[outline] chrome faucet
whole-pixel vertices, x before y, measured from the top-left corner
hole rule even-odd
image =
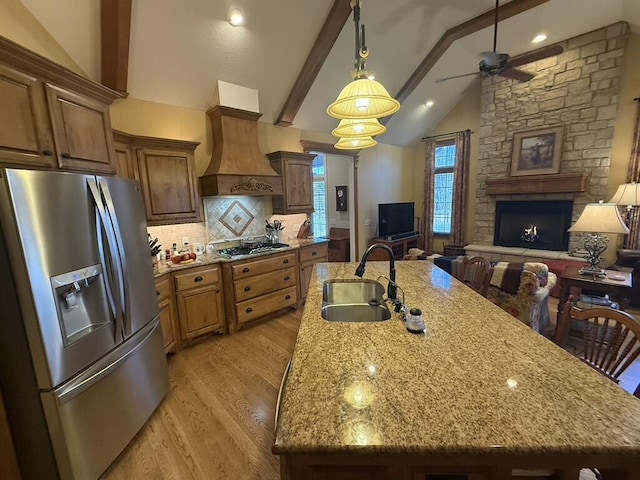
[[[387,288],[387,295],[389,299],[394,300],[397,298],[397,286],[395,282],[395,270],[394,255],[392,249],[388,246],[384,244],[373,244],[365,252],[360,263],[355,272],[355,276],[362,277],[365,272],[365,265],[372,251],[379,249],[385,250],[389,257],[389,280]]]

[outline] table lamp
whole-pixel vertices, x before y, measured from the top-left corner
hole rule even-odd
[[[640,205],[640,183],[630,182],[632,183],[620,184],[614,196],[609,201],[609,203],[614,203],[620,206],[626,206],[626,211],[625,222],[628,227],[630,226],[634,207]],[[624,248],[630,248],[627,244],[629,240],[627,237]]]
[[[601,233],[628,234],[629,230],[622,220],[616,203],[598,203],[586,204],[585,208],[575,224],[568,229],[569,232],[577,232],[586,233],[583,237],[584,243],[584,253],[581,255],[587,260],[587,265],[579,270],[580,274],[602,277],[606,276],[604,270],[598,266],[602,259],[601,254],[607,249],[608,238]],[[574,251],[573,254],[581,254]]]

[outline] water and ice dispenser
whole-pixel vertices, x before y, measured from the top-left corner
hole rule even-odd
[[[91,266],[52,277],[51,282],[54,292],[63,342],[66,347],[100,328],[114,322],[109,310],[103,272],[101,264]]]

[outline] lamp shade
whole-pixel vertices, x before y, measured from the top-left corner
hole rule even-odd
[[[628,234],[629,230],[624,223],[620,215],[617,205],[614,203],[594,203],[586,205],[582,213],[574,225],[567,230],[573,232],[602,233]]]
[[[383,85],[375,80],[371,80],[367,78],[358,78],[346,85],[342,90],[335,101],[327,109],[327,113],[334,118],[345,119],[372,118],[379,118],[387,116],[397,112],[400,108],[399,102],[391,97]]]
[[[378,142],[369,136],[363,137],[345,137],[341,138],[334,146],[336,149],[347,150],[357,150],[374,147]]]
[[[614,195],[609,201],[609,203],[614,203],[618,205],[631,206],[640,205],[640,183],[629,183],[625,184],[621,184]]]
[[[333,135],[337,137],[356,137],[381,135],[386,131],[386,127],[379,122],[376,118],[368,118],[364,119],[342,119],[337,127],[332,132]]]

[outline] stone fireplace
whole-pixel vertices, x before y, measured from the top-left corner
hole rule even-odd
[[[519,82],[498,76],[489,76],[482,83],[477,182],[474,234],[467,254],[477,253],[495,260],[515,260],[523,257],[522,251],[530,252],[531,259],[567,257],[568,252],[579,245],[580,237],[569,235],[567,246],[563,233],[553,247],[541,248],[529,241],[510,246],[495,246],[494,239],[502,237],[502,232],[497,232],[497,206],[503,203],[561,201],[572,203],[572,212],[567,214],[570,224],[578,218],[585,205],[605,198],[609,171],[628,24],[621,22],[560,42],[565,51],[560,55],[523,66],[524,70],[535,72],[536,76],[528,82]],[[548,177],[588,173],[589,177],[583,189],[519,190],[511,180],[524,177],[511,177],[513,133],[562,126],[564,134],[558,174],[531,176],[531,183],[535,184],[538,179],[532,177]],[[487,182],[497,179],[514,184],[512,190],[493,193],[487,191]],[[516,232],[512,235],[521,237],[524,233]],[[517,230],[531,227],[518,225]]]
[[[567,230],[571,225],[573,203],[570,199],[563,201],[497,201],[494,236],[494,245],[499,246],[558,251],[567,251],[569,246],[569,234]]]

